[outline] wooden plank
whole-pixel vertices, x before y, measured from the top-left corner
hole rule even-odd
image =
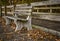
[[[40,12],[32,12],[32,14],[49,14],[51,13]]]
[[[32,12],[32,14],[46,14],[50,15],[48,14],[52,15],[56,15],[60,14],[60,13],[54,13],[50,12],[52,13],[48,12],[50,13],[46,12],[48,13],[42,12]]]
[[[33,7],[31,6],[16,6],[16,8],[25,8],[23,9],[27,8],[25,9],[31,9]]]
[[[23,12],[21,11],[26,12],[31,12],[31,10],[15,10],[15,11],[19,12]]]
[[[14,7],[14,5],[10,5],[5,7],[10,8]]]
[[[16,17],[5,16],[6,18],[14,20]]]
[[[60,9],[60,7],[43,7],[37,8],[39,7],[35,7],[32,9]]]
[[[48,1],[37,2],[31,3],[31,6],[37,6],[48,5],[60,4],[60,0],[54,0],[56,1],[52,0],[48,0]]]

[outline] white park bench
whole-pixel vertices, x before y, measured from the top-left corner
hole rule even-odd
[[[32,30],[31,22],[31,18],[32,6],[30,6],[20,7],[16,6],[15,11],[15,17],[17,17],[17,20],[13,22],[17,25],[15,32],[17,30],[21,30],[23,28],[21,27],[26,27],[28,31],[29,30]],[[19,22],[15,22],[18,20],[19,20]]]
[[[6,7],[9,8],[13,11],[6,11],[10,13],[6,13],[8,14],[4,16],[4,17],[6,21],[6,25],[10,23],[10,19],[15,21],[13,22],[16,24],[16,28],[15,31],[20,30],[24,27],[28,28],[26,29],[28,30],[32,30],[31,22],[31,18],[32,6],[20,6],[22,5],[18,6],[18,4],[15,8],[15,10],[11,8],[13,7],[14,8],[12,5],[11,7],[9,6]],[[9,16],[10,14],[14,16]]]

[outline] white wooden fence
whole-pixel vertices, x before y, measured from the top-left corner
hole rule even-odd
[[[15,29],[15,32],[16,30],[21,30],[22,27],[27,27],[28,30],[32,30],[32,27],[31,27],[31,12],[32,14],[36,14],[37,15],[37,14],[41,16],[39,18],[41,18],[41,19],[49,19],[49,20],[60,21],[60,16],[56,16],[52,14],[59,14],[59,13],[54,13],[52,12],[53,11],[53,9],[59,9],[60,10],[60,7],[35,7],[35,6],[42,6],[45,5],[46,6],[46,5],[52,5],[52,4],[60,4],[59,2],[45,1],[44,2],[31,3],[31,6],[27,6],[27,4],[20,4],[19,5],[17,4],[14,11],[14,6],[12,5],[12,6],[7,6],[7,13],[8,15],[7,16],[4,16],[5,19],[6,19],[6,24],[9,24],[10,23],[10,20],[9,19],[11,19],[14,20],[14,23],[16,24],[16,29]],[[2,7],[3,10],[2,10],[2,13],[6,13],[4,12],[5,10],[4,6]],[[40,10],[45,10],[45,11],[48,10],[47,12],[42,12]],[[33,7],[33,10],[37,10],[32,12],[32,7]],[[12,15],[12,16],[9,16],[9,15]],[[48,4],[47,2],[49,2]],[[18,20],[20,20],[18,21]],[[19,22],[19,21],[21,21]],[[51,3],[52,2],[52,3]]]
[[[38,18],[43,19],[44,19],[56,21],[60,21],[60,7],[59,6],[55,7],[51,7],[53,6],[49,7],[34,7],[33,10],[36,10],[32,12],[32,14],[39,15],[41,16]]]

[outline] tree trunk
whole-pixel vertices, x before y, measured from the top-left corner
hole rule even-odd
[[[5,12],[4,16],[7,15],[7,8],[5,4]]]
[[[2,6],[0,4],[0,17],[2,17]]]

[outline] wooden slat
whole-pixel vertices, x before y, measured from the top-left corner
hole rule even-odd
[[[25,12],[31,12],[31,10],[14,10],[20,12],[22,11]]]
[[[13,14],[15,12],[7,12],[7,14]],[[5,13],[3,10],[2,13]]]
[[[35,7],[32,9],[60,9],[60,7],[43,7],[37,8],[39,7]]]
[[[11,8],[15,6],[11,5],[10,6],[6,6],[7,8]]]
[[[37,6],[48,5],[60,4],[60,0],[50,0],[46,1],[38,2],[31,3],[31,6]]]
[[[50,13],[38,12],[32,12],[32,14],[50,14]]]
[[[22,7],[24,6],[20,7],[17,7],[16,5],[16,8],[25,8],[23,9],[27,8],[25,9],[31,9],[32,7],[33,6],[28,6]]]

